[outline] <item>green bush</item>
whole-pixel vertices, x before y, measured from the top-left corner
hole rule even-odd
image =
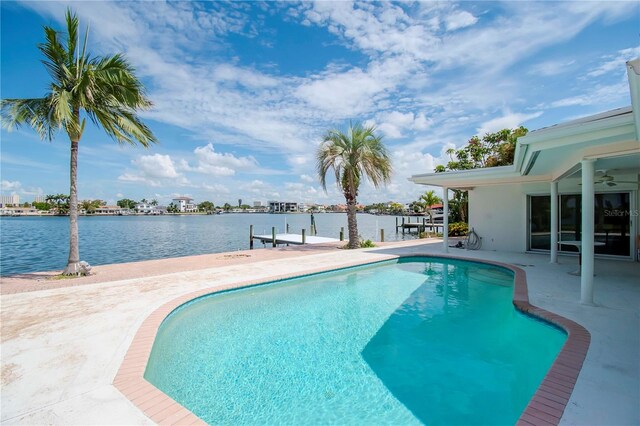
[[[469,230],[468,225],[467,223],[463,222],[455,222],[449,224],[449,236],[465,236],[467,235]]]
[[[360,247],[363,248],[370,248],[375,247],[375,245],[371,240],[367,239],[368,240],[361,240],[360,243]]]

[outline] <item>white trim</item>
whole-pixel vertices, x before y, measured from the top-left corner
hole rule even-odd
[[[594,131],[607,131],[614,135],[627,131],[626,126],[633,125],[634,121],[631,106],[627,106],[575,120],[529,132],[528,134],[518,139],[518,144],[527,145],[537,145],[534,149],[547,149],[550,144],[553,148],[583,142],[581,139],[573,140],[569,138],[584,135],[592,135]],[[600,139],[598,137],[589,139]]]

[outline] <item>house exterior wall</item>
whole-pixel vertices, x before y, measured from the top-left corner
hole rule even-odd
[[[550,195],[550,183],[531,183],[529,184],[511,184],[477,187],[469,191],[469,224],[482,239],[482,250],[488,250],[522,252],[526,251],[528,246],[528,195]],[[629,191],[631,195],[631,236],[640,234],[640,228],[637,223],[640,218],[640,198],[637,191],[632,186],[624,185],[619,185],[613,188],[601,187],[596,189],[596,193],[607,192]],[[559,194],[574,193],[580,193],[581,187],[575,182],[560,181],[559,188]],[[638,248],[637,239],[632,246],[632,250]],[[640,239],[638,235],[634,238]]]
[[[522,185],[499,185],[483,187],[477,187],[469,191],[469,224],[482,239],[482,250],[510,251],[521,252],[526,250],[526,195]]]

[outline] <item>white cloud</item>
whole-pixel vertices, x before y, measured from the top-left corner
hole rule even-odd
[[[536,64],[529,69],[529,74],[543,76],[554,76],[569,72],[574,69],[575,60],[551,60]]]
[[[181,175],[176,171],[174,162],[169,155],[154,154],[152,155],[141,156],[138,160],[133,160],[133,164],[137,166],[141,173],[146,176],[154,178],[168,178],[170,179],[179,177]]]
[[[136,171],[128,171],[119,176],[118,180],[126,182],[140,182],[155,187],[161,186],[163,182],[181,186],[185,186],[190,184],[187,178],[176,170],[176,166],[173,160],[169,155],[154,154],[142,156],[137,159],[132,160],[132,164],[136,167]]]
[[[214,69],[212,77],[218,82],[229,82],[234,83],[253,89],[261,89],[278,86],[279,80],[275,78],[250,69],[237,67],[231,64],[221,64]]]
[[[316,179],[311,176],[306,174],[302,174],[301,176],[300,174],[300,180],[307,183],[312,183],[316,181]]]
[[[622,79],[618,82],[610,85],[598,85],[594,86],[591,92],[585,94],[568,97],[557,100],[548,105],[553,108],[577,106],[604,105],[614,105],[619,99],[628,97],[629,91],[629,87],[627,82]]]
[[[375,127],[387,136],[387,138],[396,139],[403,137],[406,130],[417,131],[423,131],[428,129],[431,124],[431,120],[427,119],[423,111],[416,115],[412,112],[404,113],[397,111],[378,113],[375,119],[381,123]],[[375,121],[370,121],[369,124],[375,124]]]
[[[445,26],[447,31],[453,31],[473,25],[479,20],[470,13],[466,11],[459,11],[450,14],[445,17]]]
[[[194,150],[197,159],[197,163],[195,167],[190,167],[184,162],[180,164],[189,170],[209,174],[216,176],[232,176],[238,171],[249,171],[258,167],[258,163],[255,158],[251,156],[243,157],[237,157],[230,153],[221,153],[215,152],[214,145],[210,143],[204,146],[198,147]]]
[[[539,117],[543,112],[537,112],[528,114],[507,112],[503,115],[484,122],[481,125],[477,130],[477,135],[481,136],[487,133],[495,132],[504,129],[512,129],[518,127],[528,120]]]
[[[1,183],[1,190],[6,191],[15,191],[20,190],[22,186],[20,182],[18,181],[14,181],[2,180]]]
[[[217,194],[229,194],[232,192],[224,185],[220,184],[216,184],[210,185],[212,184],[203,183],[200,187],[208,191],[211,191]]]
[[[606,74],[615,73],[624,73],[625,69],[625,62],[636,58],[640,56],[640,47],[633,47],[617,51],[615,55],[608,55],[603,58],[601,63],[594,69],[587,73],[587,77],[598,77]]]

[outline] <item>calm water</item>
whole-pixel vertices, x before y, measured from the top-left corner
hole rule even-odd
[[[505,269],[469,262],[420,258],[349,269],[204,297],[175,310],[160,326],[144,377],[210,424],[390,424],[397,425],[420,424],[466,425],[475,424],[515,424],[567,337],[561,330],[517,312],[512,304],[513,274]]]
[[[261,214],[223,214],[219,215],[178,216],[131,216],[111,217],[103,216],[79,218],[80,257],[93,265],[109,264],[248,249],[249,226],[253,223],[256,234],[271,234],[271,226],[277,226],[279,234],[285,231],[285,219],[292,233],[301,233],[302,227],[310,231],[310,214],[283,215]],[[68,217],[2,217],[0,221],[0,275],[61,269],[65,266],[68,256]],[[402,234],[395,235],[395,217],[360,214],[358,218],[359,232],[366,239],[379,240],[379,228],[385,228],[385,240],[402,239]],[[315,214],[318,236],[338,238],[340,227],[344,227],[347,239],[347,223],[346,214]],[[263,245],[256,242],[256,249]],[[405,237],[415,239],[415,235]]]

